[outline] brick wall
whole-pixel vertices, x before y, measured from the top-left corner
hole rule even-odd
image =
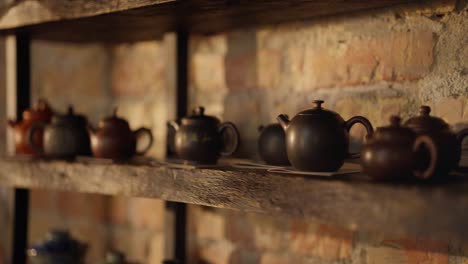
[[[208,113],[236,123],[241,131],[243,145],[236,156],[256,157],[257,125],[273,122],[278,113],[293,114],[310,106],[313,99],[326,99],[325,107],[339,112],[345,119],[357,114],[368,116],[375,126],[383,125],[390,114],[399,114],[406,118],[415,114],[420,103],[432,105],[434,114],[442,117],[459,129],[468,124],[468,13],[466,1],[446,0],[423,4],[401,6],[390,9],[364,12],[275,26],[244,30],[210,36],[190,36],[190,106],[205,105]],[[457,264],[468,263],[468,246],[454,241],[428,241],[413,237],[391,237],[333,226],[304,219],[261,215],[189,205],[189,247],[190,263],[393,263],[438,263]],[[134,129],[144,124],[154,130],[156,141],[149,154],[160,158],[164,153],[165,121],[174,115],[173,97],[174,89],[173,55],[174,43],[167,39],[156,41],[112,46],[63,44],[44,42],[33,42],[33,98],[46,97],[62,112],[67,104],[73,103],[78,111],[87,114],[92,122],[96,122],[118,104],[120,114],[129,120]],[[89,261],[94,263],[101,259],[105,250],[114,247],[124,251],[131,259],[145,263],[160,263],[163,254],[164,210],[162,201],[138,198],[115,197],[36,190],[32,192],[30,242],[40,239],[49,227],[69,227],[75,236],[90,243]],[[353,145],[359,145],[364,129],[357,127],[352,130]],[[4,248],[0,237],[0,260]]]

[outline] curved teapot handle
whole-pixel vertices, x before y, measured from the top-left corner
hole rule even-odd
[[[437,153],[437,149],[434,142],[429,136],[425,135],[421,135],[416,138],[416,139],[413,145],[413,152],[419,151],[418,150],[422,147],[420,146],[424,146],[428,149],[430,156],[429,165],[423,170],[421,169],[413,171],[413,173],[417,178],[422,179],[427,179],[433,176],[437,163],[437,159],[438,155]]]
[[[231,155],[238,149],[240,140],[240,136],[238,130],[234,124],[230,122],[225,122],[221,124],[220,124],[218,128],[218,130],[221,135],[223,134],[225,130],[230,130],[232,131],[234,135],[232,145],[233,145],[231,149],[224,149],[221,153],[222,156],[227,156]],[[225,144],[225,142],[223,142],[223,147]]]
[[[347,131],[349,132],[353,125],[357,123],[361,123],[365,128],[367,132],[366,137],[373,133],[373,127],[369,120],[366,118],[362,116],[355,116],[346,121],[345,123]],[[360,157],[360,153],[348,153],[348,158],[358,158]]]
[[[44,151],[42,147],[36,144],[34,140],[34,137],[38,130],[41,129],[43,130],[47,124],[44,122],[34,122],[28,130],[27,135],[28,144],[34,152],[35,152],[40,155],[44,155]]]
[[[149,140],[148,144],[143,150],[137,151],[136,152],[137,155],[144,155],[151,147],[153,143],[154,138],[153,137],[152,131],[150,129],[142,127],[133,132],[137,140],[144,134],[148,135]]]

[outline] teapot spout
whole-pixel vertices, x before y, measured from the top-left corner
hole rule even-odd
[[[90,135],[94,135],[96,132],[96,128],[95,128],[90,124],[87,125],[87,130]]]
[[[176,121],[169,121],[167,122],[168,126],[172,127],[175,131],[178,131],[180,126],[179,125]]]
[[[282,114],[278,116],[277,119],[280,125],[282,126],[283,130],[286,130],[288,128],[290,121],[287,115]]]

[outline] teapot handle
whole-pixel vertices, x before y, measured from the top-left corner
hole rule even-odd
[[[36,122],[32,124],[27,133],[27,136],[28,144],[34,152],[35,152],[40,155],[44,155],[44,149],[37,145],[36,144],[34,140],[34,137],[38,130],[41,129],[43,130],[47,124],[44,122]]]
[[[149,139],[149,143],[148,144],[143,150],[137,151],[136,152],[137,155],[143,155],[150,149],[152,145],[154,140],[152,132],[150,129],[142,127],[133,132],[137,140],[144,134],[147,134]]]
[[[234,124],[230,122],[225,122],[221,124],[220,124],[218,128],[218,132],[222,135],[223,134],[225,130],[230,130],[232,131],[234,135],[232,147],[231,149],[226,149],[228,150],[223,149],[223,151],[221,153],[222,156],[227,156],[231,155],[238,149],[240,140],[240,136],[238,130]],[[223,141],[223,146],[225,145]]]
[[[373,133],[373,127],[369,120],[366,118],[362,116],[355,116],[346,121],[345,125],[348,132],[348,134],[350,130],[353,125],[357,123],[361,123],[365,128],[367,132],[366,137]],[[360,153],[348,153],[348,158],[358,158],[360,157]]]
[[[413,145],[413,152],[419,151],[418,150],[422,147],[420,146],[424,146],[428,149],[430,156],[429,164],[423,171],[422,169],[413,171],[413,173],[417,178],[422,179],[427,179],[431,177],[434,173],[437,163],[437,159],[438,155],[437,153],[437,149],[434,142],[429,136],[425,135],[421,135],[416,138],[416,139]]]

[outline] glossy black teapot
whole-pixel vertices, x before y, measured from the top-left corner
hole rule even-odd
[[[348,151],[349,143],[349,131],[352,126],[357,123],[362,123],[365,127],[369,136],[373,131],[373,127],[366,117],[356,116],[346,121],[338,114],[332,111],[323,109],[321,105],[325,101],[316,100],[314,108],[300,112],[290,121],[286,115],[279,115],[278,120],[285,131],[286,135],[286,146],[288,159],[295,169],[306,171],[336,171],[343,165],[345,158],[354,158],[359,157],[359,153],[350,154]]]
[[[75,157],[79,155],[87,156],[91,155],[90,140],[87,130],[87,119],[82,115],[75,114],[72,106],[69,106],[67,114],[61,115],[54,115],[50,124],[39,122],[33,123],[28,133],[29,143],[32,149],[41,155],[51,158],[67,159]],[[43,149],[34,140],[35,133],[43,130]]]
[[[203,107],[197,107],[191,116],[182,118],[179,124],[173,120],[170,124],[175,129],[175,150],[178,158],[183,160],[195,162],[201,164],[215,164],[220,156],[229,156],[237,150],[239,143],[239,134],[235,124],[228,122],[221,123],[218,119],[214,117],[205,115]]]
[[[258,141],[258,150],[259,154],[263,161],[270,165],[276,165],[280,166],[291,165],[287,157],[286,148],[285,137],[285,133],[281,125],[277,124],[271,124],[266,126],[261,126],[258,128],[260,135]]]

